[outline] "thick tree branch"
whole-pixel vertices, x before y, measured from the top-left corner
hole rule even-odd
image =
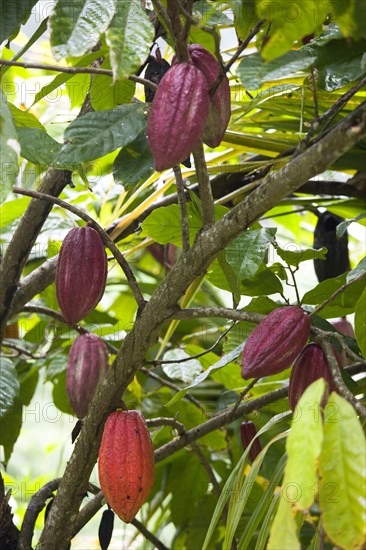
[[[198,234],[192,247],[182,254],[137,318],[134,327],[127,335],[114,363],[109,370],[103,383],[98,388],[67,466],[39,543],[38,548],[65,550],[72,533],[81,499],[80,495],[85,488],[96,460],[105,421],[109,413],[120,404],[121,396],[137,371],[143,366],[145,354],[152,344],[156,342],[161,327],[165,320],[170,317],[187,288],[198,276],[202,276],[218,253],[236,236],[282,199],[293,192],[309,179],[324,170],[366,135],[366,104],[364,103],[327,134],[324,138],[275,173],[267,176],[259,187],[250,194],[244,201],[234,208],[212,227]],[[242,404],[235,412],[244,414],[251,402]],[[287,388],[278,390],[277,398],[286,395]],[[184,437],[183,447],[187,442],[188,431]]]

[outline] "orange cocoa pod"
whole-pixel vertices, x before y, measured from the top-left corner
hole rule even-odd
[[[98,466],[99,480],[106,501],[116,514],[126,523],[131,522],[150,494],[154,481],[154,449],[145,420],[139,411],[116,411],[109,415],[105,425],[99,452]]]

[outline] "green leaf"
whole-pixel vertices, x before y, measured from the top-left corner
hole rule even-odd
[[[113,176],[116,183],[120,183],[127,187],[134,185],[143,180],[146,180],[154,171],[154,161],[145,131],[143,131],[130,143],[119,152],[113,163]]]
[[[113,17],[115,9],[115,5],[114,0],[74,0],[71,2],[65,2],[62,0],[58,0],[50,18],[50,22],[51,36],[50,40],[53,54],[56,59],[59,60],[65,57],[77,57],[82,55],[95,46],[100,36],[107,28]]]
[[[83,162],[101,157],[133,141],[141,131],[145,129],[146,123],[146,112],[144,106],[135,104],[131,105],[123,105],[111,110],[101,111],[85,114],[83,117],[77,118],[69,125],[65,132],[65,144],[55,162],[56,168],[68,168],[70,164]]]
[[[272,500],[274,491],[281,480],[286,462],[286,455],[283,455],[277,465],[264,494],[262,496],[246,525],[245,529],[238,544],[238,550],[246,550],[250,543],[253,534],[260,524],[263,517],[269,508]]]
[[[364,213],[356,217],[351,219],[346,220],[338,224],[336,228],[336,234],[338,239],[342,238],[346,231],[349,226],[350,225],[355,222],[359,222],[366,219],[366,214]]]
[[[20,386],[17,374],[14,366],[11,360],[5,357],[1,357],[0,383],[0,416],[3,417],[12,407],[15,401],[19,394],[19,390]]]
[[[56,141],[45,131],[41,129],[32,127],[33,128],[19,127],[18,132],[19,142],[21,146],[21,156],[25,158],[32,163],[36,165],[48,166],[52,164],[61,151],[62,145]]]
[[[71,406],[67,395],[66,388],[66,370],[57,376],[54,380],[54,384],[52,393],[53,401],[56,407],[61,411],[65,413],[70,415],[74,415],[74,412]]]
[[[354,0],[350,2],[344,2],[344,0],[335,0],[332,5],[336,15],[336,19],[344,35],[354,40],[361,38],[366,38],[366,32],[364,23],[366,19],[366,3],[362,0]]]
[[[42,87],[40,91],[36,93],[33,101],[32,106],[43,98],[50,94],[55,90],[62,86],[66,82],[74,78],[74,81],[69,85],[65,88],[67,89],[70,97],[75,94],[75,89],[77,86],[76,80],[79,75],[75,75],[66,73],[60,73],[48,84]],[[86,67],[92,63],[96,59],[105,53],[104,50],[97,50],[99,51],[88,54],[84,56],[76,63],[71,66],[76,67]],[[96,74],[94,78],[99,78]],[[111,80],[109,76],[109,81]]]
[[[237,72],[244,86],[250,90],[255,90],[261,87],[264,82],[275,81],[283,78],[287,79],[299,72],[309,68],[317,58],[308,54],[305,50],[291,51],[266,64],[259,53],[255,53],[244,57],[237,68]]]
[[[276,250],[281,259],[290,265],[298,267],[300,263],[305,261],[317,259],[324,260],[326,259],[327,250],[324,246],[320,249],[309,248],[302,250],[286,250],[278,246]]]
[[[224,251],[222,251],[218,254],[217,261],[225,277],[229,287],[231,290],[235,304],[239,304],[241,295],[240,286],[240,281],[238,276],[231,265],[227,261],[226,255]]]
[[[355,334],[357,341],[359,347],[364,357],[366,357],[366,288],[365,288],[356,305],[355,312]]]
[[[19,171],[18,162],[18,157],[20,150],[17,133],[11,111],[5,95],[0,89],[0,104],[1,108],[0,113],[0,149],[1,155],[0,159],[1,171],[0,202],[1,203],[5,200],[12,187],[16,182],[17,176]]]
[[[353,313],[355,310],[356,304],[362,294],[364,287],[364,280],[361,279],[347,287],[319,312],[320,317],[329,318],[341,317]],[[304,304],[318,305],[326,300],[341,287],[345,284],[347,275],[345,272],[341,276],[326,280],[318,284],[316,287],[305,294],[301,301]]]
[[[366,257],[365,255],[355,267],[354,269],[347,273],[347,279],[346,277],[347,283],[348,283],[365,275],[366,273]]]
[[[273,272],[263,265],[261,269],[252,277],[248,279],[243,280],[241,285],[242,293],[247,296],[252,296],[269,295],[277,293],[282,293],[283,289],[282,285],[279,279]]]
[[[151,44],[154,38],[154,28],[152,23],[146,13],[142,8],[140,0],[118,0],[116,4],[116,13],[106,34],[106,40],[110,50],[110,54],[111,64],[115,80],[125,79],[135,72],[143,63],[149,55]]]
[[[135,83],[129,80],[123,80],[113,83],[111,77],[104,75],[94,75],[90,91],[90,98],[92,106],[95,110],[102,110],[113,109],[118,105],[130,103],[134,95],[136,86]]]
[[[5,202],[0,207],[0,228],[4,227],[8,224],[20,217],[25,211],[31,199],[28,197],[22,197],[17,199]]]
[[[292,504],[294,508],[303,511],[310,508],[314,501],[314,487],[317,487],[317,469],[323,438],[323,428],[320,408],[325,388],[324,378],[320,378],[306,389],[296,407],[286,446],[288,460],[285,471],[284,488],[286,487],[286,497]]]
[[[180,362],[179,361],[183,359],[188,359],[190,356],[183,349],[176,349],[168,350],[163,357],[163,361],[169,361],[169,363],[163,363],[162,368],[163,372],[170,378],[179,380],[185,383],[189,383],[201,372],[202,368],[201,363],[196,359]]]
[[[5,415],[0,417],[0,443],[4,448],[4,465],[6,466],[12,453],[14,445],[18,438],[22,425],[22,404],[19,398],[16,398],[12,406]]]
[[[13,104],[9,103],[9,107],[11,111],[16,127],[21,127],[38,128],[44,131],[46,131],[44,127],[35,116],[31,112],[22,110],[18,108]]]
[[[177,525],[182,525],[188,518],[197,513],[192,503],[202,499],[204,495],[203,491],[208,484],[208,479],[197,457],[193,454],[187,456],[181,457],[173,463],[169,473],[169,478],[170,482],[169,486],[172,495],[171,508],[171,513],[172,521]]]
[[[238,237],[229,243],[225,250],[226,257],[228,262],[234,269],[240,279],[246,279],[252,277],[257,272],[265,258],[269,244],[273,238],[276,232],[276,228],[265,228],[258,230],[253,230],[244,232]]]
[[[361,547],[365,536],[365,515],[364,488],[366,484],[366,449],[365,438],[362,427],[356,413],[351,404],[339,395],[332,393],[325,408],[324,435],[324,441],[319,465],[320,477],[320,490],[319,505],[321,509],[324,528],[327,535],[337,547],[346,548],[354,548]]]
[[[210,367],[205,371],[200,374],[194,379],[190,385],[175,394],[173,398],[167,403],[167,407],[172,405],[181,399],[182,399],[189,389],[199,385],[205,380],[206,380],[211,373],[212,372],[225,366],[236,359],[240,354],[244,347],[244,343],[241,343],[236,349],[229,353],[225,355],[218,361]]]
[[[11,38],[18,31],[20,26],[29,16],[33,7],[37,2],[39,0],[18,0],[15,2],[12,0],[2,0],[1,5],[0,32],[0,43],[7,39]]]
[[[269,540],[266,549],[269,550],[300,550],[301,546],[297,536],[297,527],[290,501],[284,498],[280,498],[276,514],[271,527]]]

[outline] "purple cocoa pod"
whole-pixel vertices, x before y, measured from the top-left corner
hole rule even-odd
[[[231,102],[229,81],[226,75],[225,75],[217,89],[211,98],[210,109],[202,139],[205,144],[212,148],[217,147],[221,142],[223,138],[229,122],[231,114]],[[193,44],[188,47],[193,65],[203,73],[206,79],[209,90],[215,83],[220,73],[220,66],[215,57],[200,44]]]
[[[100,381],[105,375],[109,367],[108,358],[108,352],[105,343],[96,334],[84,334],[77,337],[70,349],[66,374],[66,388],[70,403],[77,417],[81,419],[85,417],[90,403],[94,396],[97,387]]]
[[[240,435],[244,451],[248,447],[251,441],[253,440],[257,433],[255,425],[252,421],[245,421],[241,423],[240,430]],[[262,449],[259,439],[257,438],[253,443],[248,454],[249,459],[253,462],[258,455]]]
[[[55,279],[57,300],[65,320],[71,325],[77,323],[92,311],[98,303],[104,293],[107,274],[107,258],[103,242],[98,232],[93,228],[86,226],[72,229],[67,235],[61,247],[57,265]]]
[[[258,378],[275,374],[284,370],[290,366],[299,354],[307,341],[310,331],[310,324],[309,319],[305,312],[299,307],[295,306],[285,306],[272,311],[254,330],[246,342],[242,356],[242,365],[241,374],[244,379],[253,378]]]
[[[147,135],[154,158],[156,171],[161,171],[173,167],[186,159],[199,143],[203,134],[210,106],[210,98],[205,77],[196,67],[187,63],[177,63],[171,67],[162,79],[156,92],[150,110],[147,128]]]
[[[336,330],[342,334],[351,338],[355,338],[354,330],[350,322],[347,319],[343,318],[338,321],[332,323]],[[340,367],[345,367],[353,362],[349,359],[344,351],[340,352],[333,345],[333,351],[338,363]]]
[[[291,409],[294,411],[299,400],[307,387],[319,378],[324,378],[328,385],[329,393],[337,390],[332,377],[325,355],[320,347],[315,343],[309,343],[303,350],[295,362],[291,372],[289,384],[288,396]]]

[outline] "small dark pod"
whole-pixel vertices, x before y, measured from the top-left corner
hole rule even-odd
[[[314,237],[314,248],[319,249],[325,246],[328,252],[325,260],[314,259],[314,267],[319,283],[330,278],[336,277],[349,270],[350,266],[348,250],[348,235],[346,231],[340,239],[337,238],[336,231],[337,226],[344,220],[341,218],[327,211],[320,215],[315,228]]]
[[[241,423],[240,430],[240,434],[244,451],[256,435],[257,433],[255,425],[252,421],[246,421]],[[258,438],[253,442],[248,455],[249,459],[253,462],[258,455],[262,449],[261,444]]]
[[[99,527],[98,534],[101,550],[107,550],[109,546],[112,537],[114,524],[114,519],[115,513],[109,508],[103,512],[101,520]]]

